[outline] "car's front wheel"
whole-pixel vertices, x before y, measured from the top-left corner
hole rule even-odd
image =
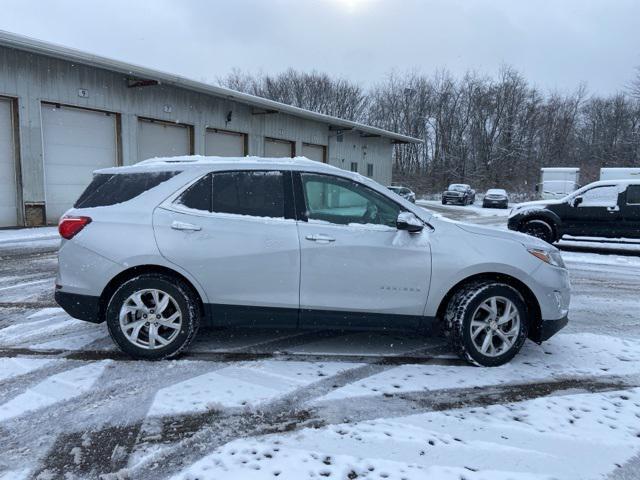
[[[525,301],[516,289],[506,283],[485,281],[470,284],[458,291],[450,300],[445,314],[445,330],[455,352],[464,359],[473,364],[483,366],[498,366],[507,363],[518,353],[527,337],[528,329],[528,313]]]
[[[548,243],[552,243],[556,240],[553,226],[548,222],[544,220],[540,219],[532,219],[524,222],[521,226],[519,230],[521,232],[541,239]]]
[[[116,344],[126,353],[135,358],[153,360],[176,356],[186,349],[195,336],[200,322],[200,309],[191,288],[179,279],[160,274],[143,274],[126,281],[114,292],[107,306],[106,317],[109,333]]]

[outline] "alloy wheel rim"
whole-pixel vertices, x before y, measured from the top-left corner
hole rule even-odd
[[[119,316],[120,328],[126,339],[135,346],[144,349],[153,350],[165,347],[173,342],[178,335],[182,325],[182,313],[175,299],[165,292],[157,289],[143,289],[135,292],[126,299],[121,308]]]
[[[497,357],[509,351],[515,344],[520,332],[520,313],[512,301],[504,297],[496,296],[487,299],[478,306],[473,315],[470,325],[471,340],[479,353],[489,357]]]

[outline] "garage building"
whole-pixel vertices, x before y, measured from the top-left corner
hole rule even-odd
[[[383,184],[391,184],[393,144],[398,143],[416,143],[420,140],[373,127],[317,113],[216,86],[0,31],[0,227],[55,224],[91,180],[92,172],[98,168],[132,164],[151,157],[195,154],[239,157],[248,155],[274,157],[305,156],[313,160],[360,172]]]

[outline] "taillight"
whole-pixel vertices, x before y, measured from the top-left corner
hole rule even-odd
[[[89,217],[83,216],[77,217],[64,217],[60,219],[58,227],[59,233],[62,238],[69,240],[72,238],[78,233],[87,225],[93,220]]]

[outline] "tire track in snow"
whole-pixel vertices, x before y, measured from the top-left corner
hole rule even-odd
[[[259,411],[238,413],[227,416],[222,415],[208,417],[216,424],[206,425],[197,432],[174,446],[150,456],[126,471],[130,478],[143,480],[169,477],[223,445],[235,439],[267,435],[273,433],[290,432],[310,427],[316,428],[353,421],[343,415],[322,416],[329,410],[306,408],[301,405],[296,408],[280,398]],[[630,377],[598,378],[570,378],[552,381],[501,385],[481,389],[468,388],[404,394],[402,398],[393,396],[385,401],[385,396],[372,403],[370,408],[365,407],[367,414],[361,417],[368,420],[466,407],[483,406],[528,400],[561,393],[569,390],[593,393],[640,387],[640,378],[635,375]],[[352,398],[340,401],[342,407],[348,407],[345,413],[357,411],[361,405]],[[161,465],[162,472],[155,471]]]

